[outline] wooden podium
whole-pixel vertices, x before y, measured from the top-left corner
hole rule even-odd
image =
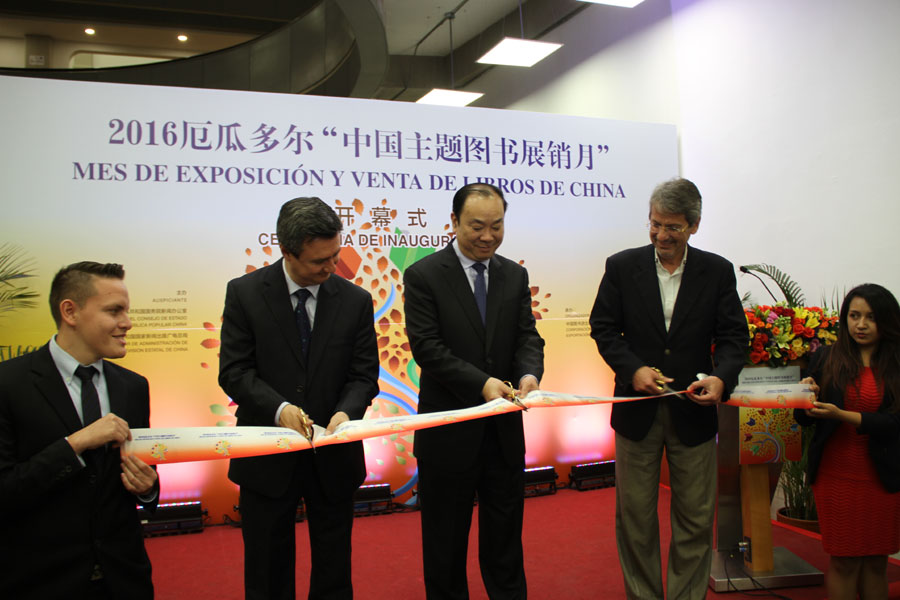
[[[771,502],[781,471],[781,463],[740,465],[740,408],[721,404],[718,409],[719,427],[717,450],[718,466],[718,484],[716,542],[709,584],[715,592],[738,591],[751,589],[822,585],[824,581],[824,574],[783,547],[772,548]]]

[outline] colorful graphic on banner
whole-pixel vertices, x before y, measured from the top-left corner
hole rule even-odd
[[[802,452],[801,443],[801,429],[793,417],[793,408],[810,408],[814,396],[801,384],[788,385],[781,383],[770,384],[740,384],[732,393],[729,404],[740,406],[739,417],[740,428],[738,433],[740,442],[739,464],[758,464],[800,460]],[[774,397],[775,402],[766,407],[754,407],[752,399],[753,395],[761,390],[770,397]]]
[[[740,432],[740,447],[739,464],[755,464],[781,462],[787,460],[796,461],[800,460],[802,450],[800,436],[800,427],[792,417],[793,409],[740,408],[739,414]]]

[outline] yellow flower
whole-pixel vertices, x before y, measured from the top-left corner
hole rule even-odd
[[[803,355],[807,352],[807,348],[801,338],[798,337],[793,339],[791,343],[791,349],[795,352],[798,357]]]
[[[818,337],[827,342],[832,342],[836,340],[837,336],[829,331],[824,329],[820,329],[817,333]]]

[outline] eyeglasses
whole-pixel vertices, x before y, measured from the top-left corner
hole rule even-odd
[[[662,224],[652,220],[645,224],[649,230],[653,232],[657,232],[661,229],[665,229],[666,232],[672,234],[682,234],[690,227],[687,225],[683,226],[671,224],[667,225]]]

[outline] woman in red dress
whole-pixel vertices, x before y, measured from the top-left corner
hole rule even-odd
[[[887,556],[900,551],[900,459],[900,305],[888,290],[876,284],[864,284],[849,291],[842,305],[838,338],[834,345],[823,349],[812,356],[808,376],[805,380],[818,395],[813,409],[795,411],[795,418],[802,425],[816,424],[808,455],[808,475],[817,504],[824,550],[831,556],[826,581],[828,599],[884,599],[888,598]]]

